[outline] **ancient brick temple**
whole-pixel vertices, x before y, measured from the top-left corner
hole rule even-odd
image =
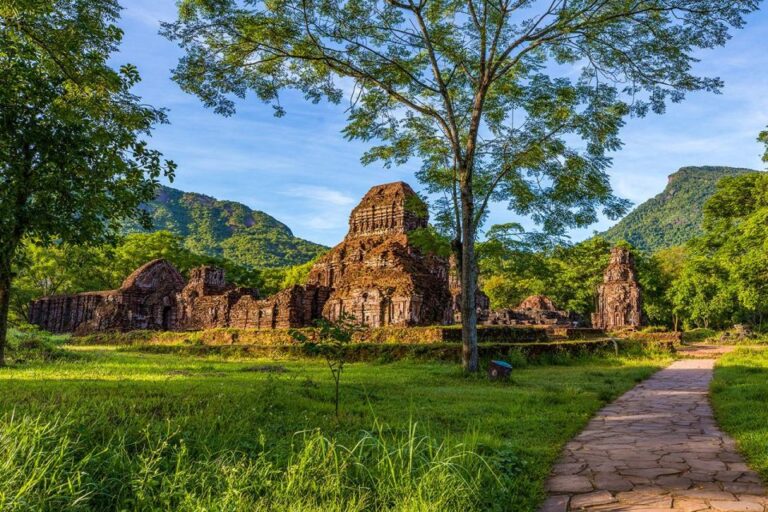
[[[266,298],[260,298],[257,290],[237,287],[226,282],[223,269],[208,266],[192,269],[188,283],[171,264],[164,260],[154,260],[136,270],[117,290],[48,297],[32,302],[30,309],[30,322],[50,331],[85,333],[97,331],[146,329],[165,330],[193,330],[216,327],[259,328],[309,327],[320,316],[334,320],[344,313],[352,315],[361,323],[373,327],[389,325],[405,326],[450,323],[452,316],[452,302],[448,279],[448,263],[445,259],[423,254],[410,243],[409,232],[427,225],[426,207],[407,183],[397,182],[372,188],[352,212],[347,236],[312,268],[306,285],[293,287]]]
[[[225,282],[224,270],[209,266],[192,269],[189,282],[167,261],[161,259],[149,262],[132,273],[117,290],[47,297],[34,301],[30,307],[29,322],[52,332],[73,332],[80,334],[102,331],[126,331],[142,329],[159,330],[192,330],[219,327],[260,328],[282,328],[307,326],[321,314],[322,306],[330,293],[328,288],[313,286],[295,286],[262,300],[255,289],[237,287]]]
[[[421,325],[449,323],[451,319],[451,297],[448,286],[448,266],[445,259],[420,253],[409,241],[409,232],[427,226],[428,219],[425,206],[408,184],[401,182],[373,187],[353,210],[350,216],[348,233],[344,240],[316,263],[309,274],[308,285],[331,287],[333,292],[323,307],[323,316],[334,320],[344,313],[352,315],[365,325],[373,327],[388,325]]]
[[[592,316],[592,327],[610,330],[630,327],[636,328],[642,325],[642,309],[641,290],[637,280],[634,258],[629,249],[618,247],[612,249],[610,262],[605,272],[603,282],[598,289],[598,309]]]
[[[177,311],[175,297],[185,286],[185,281],[180,273],[170,264],[164,260],[154,260],[142,266],[125,279],[120,288],[116,290],[45,297],[30,304],[29,322],[51,332],[85,332],[105,330],[168,329],[177,325]]]

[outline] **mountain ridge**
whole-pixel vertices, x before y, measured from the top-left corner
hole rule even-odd
[[[717,183],[721,178],[728,176],[736,176],[760,171],[752,169],[723,166],[686,166],[669,175],[667,184],[664,190],[652,198],[638,205],[615,225],[598,235],[612,242],[625,240],[638,249],[651,252],[682,244],[700,234],[703,215],[703,205],[715,191]]]
[[[218,199],[204,194],[183,191],[161,184],[154,200],[140,206],[151,214],[153,228],[147,231],[134,223],[126,227],[126,233],[167,230],[181,237],[186,248],[198,254],[225,258],[235,263],[252,268],[275,268],[303,264],[326,250],[325,246],[296,237],[288,226],[263,211],[255,210],[239,202]]]

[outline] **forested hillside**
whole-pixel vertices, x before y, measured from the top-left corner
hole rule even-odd
[[[741,175],[755,171],[748,169],[711,166],[684,167],[669,176],[668,184],[663,192],[638,206],[617,224],[600,236],[612,242],[626,240],[638,249],[654,251],[682,244],[702,233],[703,205],[714,193],[718,181],[723,177]]]
[[[295,237],[287,226],[263,212],[253,210],[241,203],[220,200],[200,194],[184,192],[173,188],[163,186],[159,190],[157,198],[144,206],[151,214],[153,221],[153,231],[165,230],[182,237],[185,248],[197,254],[226,258],[234,263],[255,268],[285,267],[305,263],[327,248],[320,245]],[[141,228],[135,225],[128,227],[128,232],[142,232]]]

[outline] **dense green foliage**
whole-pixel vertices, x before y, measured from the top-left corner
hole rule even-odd
[[[542,294],[552,299],[557,307],[575,313],[588,323],[591,313],[596,310],[597,289],[610,258],[610,250],[614,246],[600,236],[571,246],[558,245],[554,247],[535,250],[524,247],[506,245],[498,240],[489,240],[479,246],[482,287],[491,300],[492,308],[514,308],[529,295]],[[641,251],[634,251],[640,284],[643,290],[644,310],[649,322],[656,324],[671,324],[673,320],[667,295],[671,279],[670,273],[677,267],[663,254],[649,255]]]
[[[255,211],[240,203],[215,199],[201,194],[189,193],[163,186],[154,200],[145,204],[143,208],[151,217],[153,231],[168,231],[183,238],[183,247],[196,254],[225,259],[242,266],[254,269],[284,267],[303,264],[312,259],[327,248],[320,245],[295,237],[289,228],[264,212]],[[140,225],[134,223],[126,231],[131,232],[143,231]]]
[[[363,510],[478,511],[509,510],[534,512],[544,495],[544,482],[564,443],[578,432],[600,407],[661,367],[668,358],[594,358],[563,360],[559,366],[518,365],[510,385],[464,377],[453,364],[404,362],[384,365],[349,363],[345,369],[340,422],[336,422],[332,397],[334,385],[324,362],[202,359],[130,353],[92,347],[72,350],[82,358],[75,362],[27,363],[3,371],[0,387],[0,505],[3,510],[181,510],[270,510],[321,511]]]
[[[663,192],[641,204],[614,226],[600,236],[612,242],[627,241],[640,250],[651,252],[683,244],[702,234],[703,205],[714,194],[718,181],[724,177],[737,176],[756,171],[736,168],[708,166],[704,167],[685,167],[670,175],[668,184]]]
[[[0,367],[4,362],[3,356],[14,261],[24,240],[32,240],[44,244],[56,240],[77,244],[98,244],[113,237],[124,219],[148,220],[136,207],[153,197],[159,177],[164,174],[173,177],[174,165],[148,146],[147,141],[155,124],[166,122],[165,113],[142,102],[131,90],[140,80],[136,67],[129,65],[114,70],[108,63],[121,42],[122,32],[116,24],[120,8],[116,0],[22,0],[0,2],[0,176]]]
[[[718,183],[717,191],[706,204],[704,210],[704,234],[690,242],[686,259],[679,278],[672,284],[671,295],[675,311],[691,325],[706,327],[726,327],[740,322],[762,327],[768,319],[768,213],[768,173],[751,173],[742,176],[725,178]]]
[[[764,480],[768,478],[768,409],[765,404],[768,394],[768,352],[762,347],[758,349],[741,348],[719,359],[715,369],[715,375],[711,387],[711,399],[718,424],[737,441],[740,450],[745,456],[750,466],[758,472]]]

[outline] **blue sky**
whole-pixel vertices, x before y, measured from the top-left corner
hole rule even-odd
[[[183,93],[170,78],[170,71],[175,65],[181,50],[158,34],[159,21],[171,21],[176,13],[174,0],[125,0],[121,25],[126,34],[120,53],[114,57],[115,64],[130,63],[137,65],[144,81],[135,89],[147,103],[168,108],[171,125],[158,127],[153,136],[153,146],[179,165],[174,187],[243,203],[266,212],[288,225],[297,236],[332,246],[345,235],[349,211],[372,185],[404,179],[418,189],[413,173],[419,164],[415,161],[401,168],[385,169],[376,165],[364,166],[358,161],[366,146],[345,141],[340,132],[345,123],[344,105],[311,104],[290,93],[280,101],[289,113],[281,120],[273,117],[271,108],[253,99],[239,104],[236,116],[224,118],[203,107],[197,98]],[[615,193],[638,204],[662,191],[669,174],[686,165],[723,165],[761,169],[761,149],[755,137],[768,123],[768,6],[750,16],[746,28],[735,32],[727,47],[701,53],[697,69],[699,73],[724,78],[726,85],[721,95],[693,94],[683,103],[671,106],[663,116],[650,115],[643,119],[631,119],[623,131],[624,149],[613,155],[614,161],[610,174]],[[492,206],[490,223],[518,220],[502,204]],[[570,233],[575,242],[613,224],[606,219],[586,229]]]

